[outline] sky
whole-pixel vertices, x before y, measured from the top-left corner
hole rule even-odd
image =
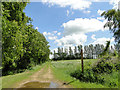
[[[110,9],[117,9],[118,7],[118,1],[120,0],[29,0],[31,1],[26,7],[24,11],[25,12],[27,16],[31,17],[33,21],[32,24],[33,24],[35,29],[36,29],[45,36],[50,45],[50,49],[53,53],[53,50],[57,50],[58,47],[64,47],[66,48],[70,46],[72,47],[82,44],[83,46],[85,45],[94,44],[92,45],[99,44],[103,44],[105,45],[107,40],[111,40],[111,42],[112,46],[115,42],[114,41],[113,33],[110,32],[108,28],[103,28],[103,27],[106,22],[106,21],[103,16],[102,18],[100,15],[101,13]]]

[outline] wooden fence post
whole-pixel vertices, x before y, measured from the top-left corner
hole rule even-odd
[[[83,50],[81,48],[81,61],[82,73],[84,72],[83,60]]]

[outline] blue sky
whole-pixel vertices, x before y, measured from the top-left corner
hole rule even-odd
[[[113,0],[108,0],[108,2],[100,2],[100,0],[93,0],[96,2],[89,2],[92,0],[41,0],[38,2],[30,2],[26,7],[24,11],[25,12],[27,16],[31,17],[33,20],[32,24],[34,25],[34,28],[38,29],[38,31],[44,35],[49,43],[51,51],[57,48],[58,47],[66,47],[78,45],[83,44],[81,45],[97,44],[97,43],[101,44],[105,44],[106,42],[106,40],[111,40],[111,44],[114,44],[114,39],[112,36],[114,35],[106,28],[107,29],[103,29],[103,25],[105,24],[106,20],[102,17],[100,15],[101,12],[117,7],[114,5],[118,4]]]

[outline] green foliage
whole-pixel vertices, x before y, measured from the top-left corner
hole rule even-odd
[[[104,82],[104,78],[99,75],[95,73],[90,69],[86,69],[83,74],[82,71],[78,70],[74,71],[76,72],[71,73],[71,76],[77,78],[75,79],[79,79],[79,80],[84,82],[88,82],[95,83],[93,82],[104,84],[105,80]]]
[[[116,9],[113,9],[106,11],[101,14],[101,16],[105,16],[104,17],[107,21],[107,23],[103,26],[105,27],[109,27],[109,28],[114,34],[114,35],[116,42],[120,43],[120,10],[119,9],[115,10]]]
[[[104,52],[107,52],[110,46],[110,41],[107,41],[106,46]]]
[[[113,56],[119,57],[118,56],[118,54],[116,50],[114,50]]]
[[[100,55],[101,57],[107,55],[109,51],[110,43],[110,41],[107,41],[106,46],[104,50]]]
[[[108,88],[108,87],[107,85],[103,85],[99,83],[86,82],[80,81],[81,80],[75,78],[69,75],[75,71],[79,70],[80,72],[81,68],[81,65],[80,67],[81,62],[80,61],[82,60],[77,59],[79,60],[68,60],[54,61],[50,62],[52,63],[52,69],[53,73],[58,80],[62,80],[63,81],[67,84],[74,87],[75,88]],[[85,67],[83,68],[88,69],[90,69],[91,65],[92,64],[96,62],[98,60],[96,59],[84,59],[84,63]]]
[[[74,47],[74,53],[73,50],[70,46],[68,49],[65,48],[63,53],[63,48],[58,47],[58,51],[56,53],[54,50],[53,57],[54,55],[53,60],[57,61],[55,60],[66,60],[77,59],[81,59],[81,53],[82,45],[79,45]],[[83,52],[84,56],[83,54],[84,57],[82,58],[88,59],[92,59],[97,58],[99,54],[103,52],[104,48],[104,45],[100,44],[96,44],[95,46],[91,44],[90,45],[86,45],[82,48],[84,48],[84,54]]]
[[[105,60],[100,60],[102,61],[98,62],[96,66],[92,68],[93,71],[97,73],[112,73],[114,65],[115,64],[113,64],[109,62],[105,62]]]
[[[114,45],[117,52],[117,55],[118,53],[120,57],[120,42],[119,44],[117,43]]]
[[[27,4],[26,2],[3,2],[2,5],[2,16],[3,14],[2,21],[2,65],[3,75],[13,74],[18,72],[22,72],[26,69],[30,68],[35,65],[42,63],[48,60],[49,60],[49,56],[50,52],[49,48],[48,43],[43,35],[33,28],[33,26],[31,23],[31,18],[27,17],[23,11],[25,8]]]
[[[26,70],[25,72],[16,74],[14,75],[2,76],[0,79],[2,79],[2,88],[18,88],[20,84],[18,84],[22,81],[31,79],[31,75],[32,75],[40,70],[42,70],[40,69],[46,66],[48,66],[48,62],[45,63],[41,65],[38,65],[33,67],[32,70]]]
[[[119,69],[120,71],[120,64],[118,59],[116,58],[114,58],[109,56],[105,56],[103,57],[99,60],[99,61],[94,64],[93,65],[91,68],[87,68],[83,71],[85,72],[83,74],[82,71],[78,69],[78,70],[73,71],[70,75],[73,77],[76,77],[74,78],[81,80],[79,81],[87,82],[91,82],[95,83],[94,82],[102,84],[105,84],[109,87],[115,87],[119,84],[113,80],[117,80],[119,78],[115,76],[117,75],[113,75],[113,73],[117,73],[118,74]],[[108,78],[108,74],[110,74],[109,79],[105,79]],[[109,80],[111,77],[112,79],[109,81]]]

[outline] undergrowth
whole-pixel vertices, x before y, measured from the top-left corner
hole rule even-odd
[[[79,69],[74,71],[70,74],[71,76],[76,78],[77,79],[78,79],[83,82],[86,82],[99,83],[103,85],[107,85],[109,87],[116,87],[118,86],[118,72],[120,69],[120,67],[119,60],[115,58],[107,57],[108,56],[104,57],[99,60],[97,61],[99,62],[94,63],[93,66],[90,67],[86,69],[84,69],[84,73],[81,73],[83,72]],[[113,74],[116,73],[117,75]]]

